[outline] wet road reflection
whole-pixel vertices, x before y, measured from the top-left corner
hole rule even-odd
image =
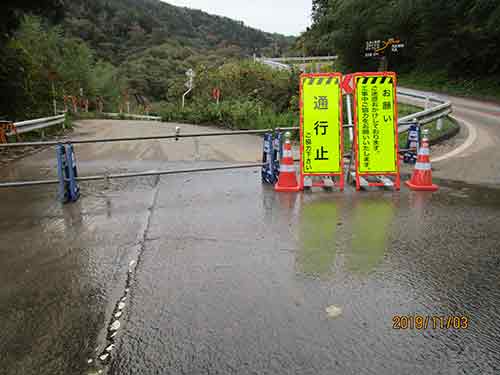
[[[350,250],[346,256],[346,267],[352,272],[367,273],[373,270],[383,259],[386,251],[390,251],[388,234],[392,226],[395,215],[396,205],[396,198],[390,198],[376,197],[368,200],[355,199],[352,206],[352,224],[351,228],[352,238]],[[394,194],[399,200],[399,193]]]
[[[476,374],[496,374],[500,365],[500,330],[498,326],[500,295],[500,191],[448,184],[434,195],[407,192],[333,193],[276,194],[271,187],[260,185],[258,170],[161,178],[156,187],[154,179],[140,179],[111,184],[105,191],[100,184],[84,185],[85,196],[75,205],[60,207],[50,190],[0,191],[2,218],[0,226],[0,330],[5,333],[0,338],[1,365],[7,374],[93,373],[100,369],[113,374],[203,373],[240,374]],[[471,324],[467,330],[393,330],[393,315],[416,315],[434,316],[468,316]],[[111,356],[112,360],[103,365],[94,359],[107,346],[106,330],[117,303],[125,294],[128,298]],[[333,318],[327,314],[329,306],[337,306],[341,312]],[[136,264],[130,284],[126,283],[130,262]]]

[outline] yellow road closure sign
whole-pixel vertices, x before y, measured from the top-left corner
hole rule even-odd
[[[355,75],[356,97],[356,137],[357,167],[359,173],[397,173],[397,168],[397,118],[395,100],[395,75],[373,75],[365,74]]]
[[[301,154],[303,174],[337,174],[341,173],[342,152],[341,147],[341,90],[340,86],[341,74],[301,75],[301,108],[302,112],[301,133]]]

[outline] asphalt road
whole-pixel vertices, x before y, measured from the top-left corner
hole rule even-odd
[[[461,133],[457,140],[451,141],[454,148],[466,143],[465,147],[457,154],[433,164],[435,177],[444,178],[448,180],[463,181],[473,184],[480,184],[494,187],[500,184],[500,150],[498,146],[500,142],[500,104],[496,103],[453,97],[441,94],[437,95],[429,92],[419,91],[421,93],[440,97],[451,101],[453,105],[453,116],[461,125]],[[452,152],[449,146],[445,146],[446,152]],[[411,92],[415,90],[404,89]]]
[[[80,184],[84,196],[75,204],[62,206],[55,200],[55,187],[0,190],[1,210],[0,237],[0,367],[5,374],[71,374],[76,373],[155,374],[497,374],[500,366],[499,290],[500,190],[489,187],[499,181],[495,149],[487,139],[500,133],[495,115],[480,113],[500,111],[499,107],[468,101],[454,113],[473,123],[478,135],[463,153],[436,163],[442,189],[434,194],[379,192],[315,192],[300,194],[278,194],[261,182],[258,169]],[[77,146],[80,174],[214,165],[259,160],[261,143],[255,136],[192,140]],[[88,121],[77,126],[76,137],[155,134],[172,131],[175,124]],[[2,180],[54,177],[54,150],[45,150],[10,165],[0,173]],[[425,329],[393,329],[395,315],[430,317]],[[448,316],[463,317],[461,329],[446,328]],[[115,336],[109,329],[117,319],[121,324]],[[452,182],[464,175],[471,184]],[[183,131],[196,131],[200,128],[183,125]],[[459,139],[470,140],[468,130]]]

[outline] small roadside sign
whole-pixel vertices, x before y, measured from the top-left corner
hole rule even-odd
[[[355,91],[355,122],[356,172],[357,176],[364,175],[396,175],[396,188],[399,188],[399,168],[398,145],[397,116],[396,89],[396,75],[391,72],[383,72],[379,73],[354,73]]]
[[[343,77],[342,84],[342,91],[343,95],[349,95],[353,93],[354,89],[353,76],[352,74],[348,74]]]
[[[342,119],[342,106],[341,85],[342,77],[340,73],[322,73],[318,74],[302,74],[300,82],[301,102],[301,181],[305,175],[332,176],[341,176],[340,186],[343,190],[343,142]]]

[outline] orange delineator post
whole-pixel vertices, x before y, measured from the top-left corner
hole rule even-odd
[[[430,151],[429,142],[427,134],[428,130],[424,130],[424,133],[421,146],[419,150],[416,164],[410,181],[406,181],[405,183],[411,190],[418,191],[436,191],[440,188],[438,186],[432,183],[432,172],[430,158]]]
[[[275,185],[275,191],[280,192],[296,192],[300,191],[300,187],[297,178],[293,159],[292,150],[290,139],[290,134],[288,131],[285,135],[285,143],[283,149],[283,154],[282,159],[280,163],[280,172],[279,176],[278,181]]]

